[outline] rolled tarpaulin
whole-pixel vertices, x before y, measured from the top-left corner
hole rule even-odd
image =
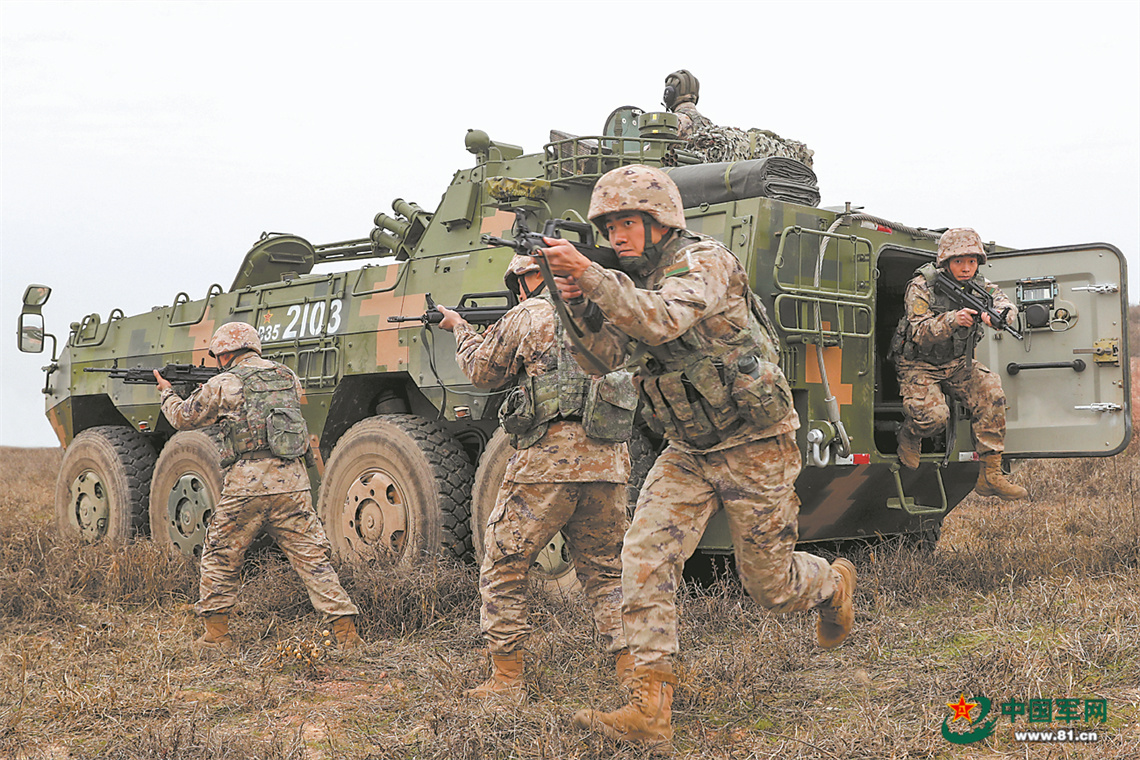
[[[664,169],[678,186],[683,204],[686,208],[705,203],[711,204],[756,197],[767,197],[810,206],[817,206],[820,198],[816,177],[811,168],[796,160],[780,157],[768,157],[754,160],[688,165]]]

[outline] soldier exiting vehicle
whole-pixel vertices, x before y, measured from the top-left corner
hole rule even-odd
[[[224,472],[222,498],[217,504],[204,541],[200,572],[200,597],[195,609],[205,619],[206,633],[194,643],[199,647],[231,651],[236,648],[228,628],[228,613],[236,603],[240,569],[245,554],[255,537],[263,531],[272,536],[304,583],[314,608],[330,618],[337,642],[346,649],[363,645],[353,623],[358,610],[342,587],[330,561],[331,548],[321,524],[312,509],[310,485],[303,461],[309,455],[308,432],[300,411],[301,386],[296,376],[285,366],[262,358],[258,332],[249,324],[234,322],[217,329],[208,349],[222,370],[183,401],[173,390],[171,384],[154,371],[161,395],[163,413],[176,430],[186,430],[218,425]]]
[[[588,213],[619,256],[622,267],[645,284],[641,286],[624,273],[601,268],[564,241],[547,238],[543,252],[559,281],[560,294],[571,303],[583,296],[602,310],[605,320],[598,332],[584,334],[583,345],[593,356],[577,353],[588,364],[635,367],[647,424],[669,441],[646,478],[622,552],[623,622],[636,667],[631,703],[613,712],[579,711],[574,722],[621,739],[660,745],[672,739],[673,658],[678,652],[676,593],[685,561],[693,554],[712,515],[722,507],[727,513],[739,572],[748,594],[766,608],[782,613],[818,609],[817,644],[827,648],[838,646],[852,629],[855,567],[843,558],[830,565],[815,555],[795,551],[799,502],[793,486],[802,464],[794,433],[799,424],[787,383],[778,365],[777,337],[737,258],[718,241],[687,231],[678,188],[660,169],[633,164],[607,172],[595,185]],[[572,308],[580,318],[587,307],[582,302]]]
[[[974,346],[983,333],[981,322],[993,327],[989,315],[969,309],[954,310],[947,297],[933,294],[924,275],[919,274],[908,283],[905,295],[905,314],[900,320],[891,347],[890,358],[896,363],[905,418],[898,431],[898,454],[900,463],[910,469],[918,468],[922,437],[930,437],[945,429],[950,415],[945,393],[966,406],[971,416],[976,449],[983,464],[974,490],[977,494],[1011,500],[1027,497],[1027,490],[1008,481],[1000,470],[1005,432],[1005,396],[998,375],[973,358]],[[959,282],[973,281],[992,296],[994,309],[999,312],[1008,308],[1007,321],[1015,325],[1018,311],[1000,289],[980,274],[977,267],[988,259],[978,232],[966,227],[947,230],[939,240],[936,264]]]
[[[501,694],[517,697],[524,695],[524,645],[532,629],[527,618],[527,584],[532,563],[561,529],[606,648],[615,655],[619,678],[624,682],[633,668],[621,622],[621,544],[628,521],[626,509],[630,463],[627,442],[631,434],[637,398],[629,373],[616,373],[599,378],[586,375],[566,349],[560,322],[548,294],[541,294],[543,283],[537,264],[529,257],[515,255],[503,280],[522,302],[482,333],[478,333],[454,311],[437,307],[444,316],[438,327],[456,332],[458,364],[477,388],[497,388],[518,380],[500,408],[500,419],[517,451],[511,458],[486,528],[480,572],[481,624],[492,662],[492,677],[466,694],[480,698]]]

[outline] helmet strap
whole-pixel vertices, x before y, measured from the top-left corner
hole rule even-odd
[[[540,281],[537,287],[532,291],[527,285],[525,276],[518,276],[518,285],[520,290],[525,296],[528,299],[540,294],[545,289],[545,281]]]

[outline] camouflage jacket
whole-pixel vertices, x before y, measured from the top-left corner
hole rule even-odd
[[[709,127],[715,126],[713,122],[698,111],[694,103],[686,102],[677,105],[674,110],[679,120],[678,131],[678,136],[683,139],[687,139],[695,131]]]
[[[547,298],[527,298],[480,334],[463,321],[455,329],[457,363],[475,386],[488,389],[501,388],[516,380],[520,374],[539,376],[556,369],[561,348],[555,341],[557,316],[552,303]],[[600,482],[625,483],[629,478],[630,463],[627,444],[600,442],[587,438],[582,423],[564,420],[552,422],[537,443],[514,453],[507,467],[506,479],[522,483],[561,482]]]
[[[164,390],[161,395],[163,413],[176,430],[200,429],[215,425],[224,419],[239,419],[243,413],[244,398],[242,381],[229,371],[220,373],[198,388],[184,401],[171,389]],[[239,460],[225,470],[223,494],[233,496],[253,496],[309,490],[311,486],[304,465],[300,460],[285,461],[271,457],[257,460]],[[251,352],[239,358],[233,366],[272,368],[279,364],[262,358]],[[303,399],[303,393],[299,382],[294,377],[296,393]]]
[[[583,343],[610,369],[622,366],[643,344],[651,350],[682,339],[695,345],[726,346],[754,325],[747,274],[738,259],[720,243],[704,235],[681,231],[662,245],[662,256],[655,270],[647,277],[644,287],[638,287],[626,274],[592,263],[577,282],[584,295],[599,307],[607,319],[599,332],[584,335]],[[792,407],[777,420],[762,428],[748,422],[724,441],[710,446],[692,446],[673,438],[669,441],[680,448],[698,453],[724,449],[798,429],[800,420]],[[778,360],[778,348],[767,335],[756,336],[761,360],[775,365]],[[636,370],[642,385],[651,373],[642,366]],[[580,318],[585,307],[579,304],[573,309]],[[780,373],[779,382],[787,384]]]
[[[954,368],[966,361],[972,333],[975,343],[984,333],[982,320],[977,319],[972,327],[957,326],[954,322],[956,311],[946,297],[933,295],[924,276],[919,274],[908,283],[904,298],[905,313],[900,320],[892,346],[892,357],[900,371],[912,368]],[[997,286],[978,273],[973,279],[992,295],[994,309],[999,312],[1014,305]],[[1016,314],[1015,307],[1010,314]]]

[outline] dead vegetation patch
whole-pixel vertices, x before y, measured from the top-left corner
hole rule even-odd
[[[474,569],[445,563],[403,569],[382,561],[341,566],[342,580],[363,611],[358,625],[368,644],[350,657],[333,649],[308,661],[280,657],[278,646],[319,646],[324,628],[290,568],[276,552],[260,552],[247,566],[233,627],[242,649],[233,659],[200,658],[189,645],[200,629],[189,607],[197,593],[194,564],[143,540],[120,548],[61,542],[51,526],[52,479],[59,451],[6,449],[0,521],[0,758],[159,758],[301,760],[341,758],[643,758],[648,754],[575,729],[569,718],[580,707],[617,708],[624,700],[609,654],[603,652],[580,601],[535,593],[527,703],[486,705],[465,701],[460,693],[485,677]],[[847,644],[831,653],[815,648],[813,615],[772,616],[754,606],[731,577],[687,589],[682,598],[682,651],[675,705],[677,756],[707,758],[1140,757],[1140,506],[1136,502],[1138,444],[1111,459],[1027,461],[1012,476],[1032,493],[1022,504],[970,497],[947,521],[937,550],[927,554],[901,542],[885,542],[858,552],[857,629]],[[1110,713],[1096,745],[1030,745],[1014,741],[1007,718],[984,743],[960,747],[941,738],[947,703],[980,692],[998,700],[1061,697],[1106,699]]]

